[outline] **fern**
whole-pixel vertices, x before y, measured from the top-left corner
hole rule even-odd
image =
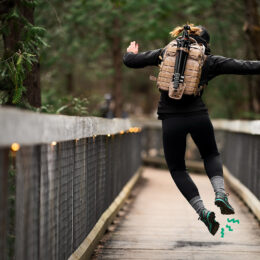
[[[43,28],[32,24],[20,13],[16,5],[10,9],[8,13],[1,16],[1,25],[0,32],[3,36],[8,34],[10,30],[10,22],[13,21],[18,24],[23,24],[20,40],[17,44],[17,48],[10,54],[10,50],[6,51],[4,55],[5,56],[3,60],[0,60],[0,86],[8,86],[7,90],[5,89],[7,95],[9,95],[8,99],[6,99],[6,95],[0,95],[0,104],[4,104],[8,100],[15,104],[20,104],[24,100],[25,104],[27,102],[22,98],[26,90],[24,83],[27,74],[31,71],[34,64],[38,62],[39,53],[41,47],[47,47],[48,45],[43,39],[46,30]],[[30,8],[35,8],[39,1],[32,1],[22,0],[21,3],[26,6]],[[2,90],[5,88],[1,88]]]
[[[15,90],[12,101],[13,104],[17,104],[21,102],[21,100],[23,92],[25,89],[23,86],[21,86],[16,89]]]

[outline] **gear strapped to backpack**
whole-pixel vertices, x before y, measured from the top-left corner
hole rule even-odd
[[[169,97],[175,99],[181,99],[183,94],[188,95],[199,95],[204,86],[199,86],[202,68],[207,56],[205,54],[205,46],[202,44],[198,44],[196,40],[192,38],[188,35],[189,26],[184,26],[183,35],[175,40],[171,41],[165,48],[165,52],[163,56],[162,61],[160,65],[160,69],[157,80],[157,87],[168,92]],[[156,80],[156,77],[151,77],[151,80]]]

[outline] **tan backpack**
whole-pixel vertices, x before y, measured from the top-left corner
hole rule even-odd
[[[205,54],[205,46],[198,44],[192,37],[191,39],[195,41],[191,44],[187,61],[184,74],[184,82],[179,84],[178,88],[174,90],[173,83],[173,79],[177,47],[177,41],[175,40],[171,41],[165,48],[165,52],[163,56],[162,61],[160,65],[160,70],[157,79],[155,77],[151,77],[150,79],[157,82],[157,87],[168,92],[169,97],[175,99],[181,99],[183,94],[188,95],[199,95],[204,86],[199,86],[201,75],[202,68],[207,56]]]

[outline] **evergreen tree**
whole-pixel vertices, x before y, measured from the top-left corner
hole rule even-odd
[[[1,3],[0,13],[1,27],[1,32],[3,39],[3,46],[4,50],[1,62],[0,86],[1,96],[1,103],[4,104],[26,106],[41,107],[41,100],[38,55],[39,57],[39,47],[45,44],[42,39],[44,29],[40,27],[34,26],[34,11],[36,4],[36,2],[32,0],[19,0],[13,1],[3,0]]]

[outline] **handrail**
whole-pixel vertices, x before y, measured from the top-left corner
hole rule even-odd
[[[254,135],[260,135],[260,120],[251,120],[253,121],[245,120],[233,120],[219,119],[215,119],[213,120],[212,120],[214,128],[219,130],[223,130],[232,132],[243,133]]]
[[[15,142],[26,145],[64,141],[95,136],[100,135],[115,134],[121,131],[127,131],[132,126],[130,121],[127,119],[107,119],[95,117],[83,117],[59,115],[43,114],[14,108],[0,107],[0,146],[8,146]]]
[[[214,127],[214,129],[219,130],[223,130],[231,132],[243,133],[255,135],[260,135],[260,120],[239,120],[219,119],[212,119],[212,123]],[[130,121],[136,125],[142,127],[157,128],[161,128],[161,121],[156,119],[138,118],[134,118]]]

